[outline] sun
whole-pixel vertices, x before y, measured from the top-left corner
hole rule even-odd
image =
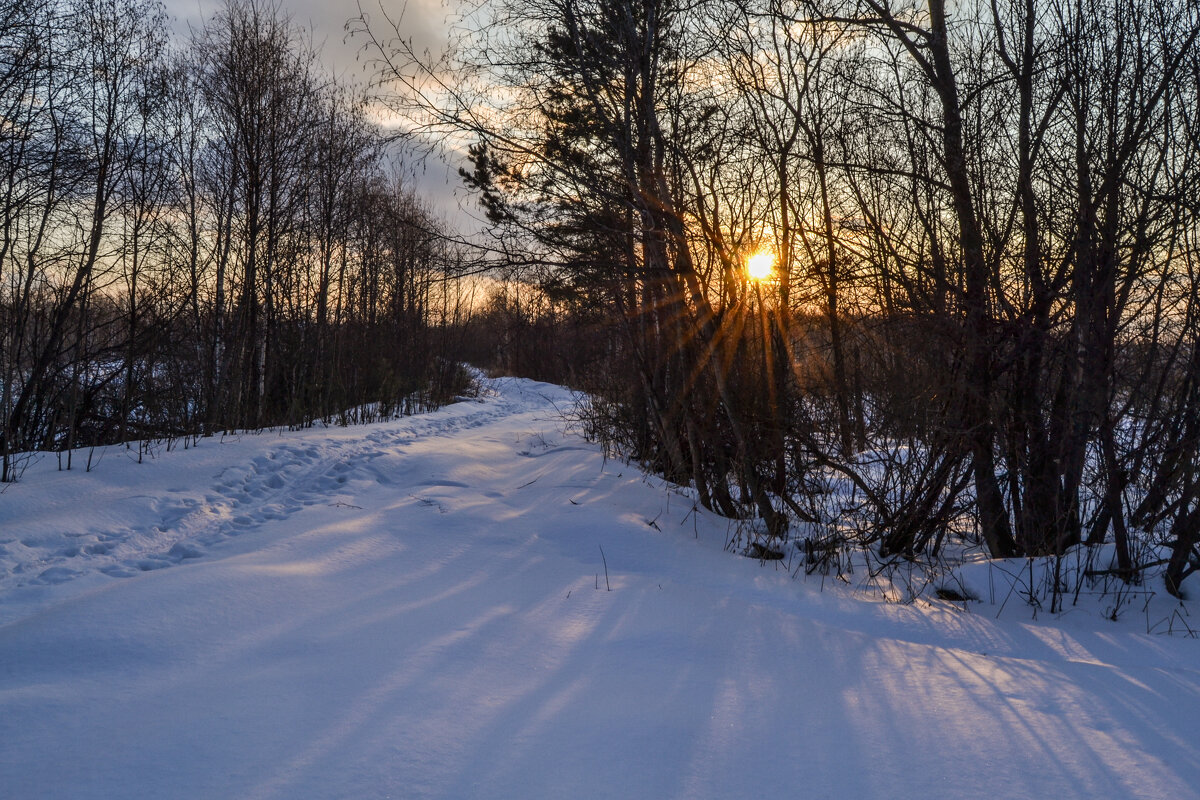
[[[761,251],[749,257],[746,263],[746,269],[748,277],[753,280],[759,281],[766,280],[772,277],[774,273],[775,258],[773,254],[768,251]]]

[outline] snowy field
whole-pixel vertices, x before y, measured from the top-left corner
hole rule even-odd
[[[1033,620],[1028,606],[917,601],[903,606],[724,551],[730,524],[570,433],[558,413],[572,399],[557,387],[506,378],[489,384],[487,396],[419,417],[370,426],[211,439],[138,463],[122,447],[107,450],[92,471],[59,472],[46,456],[0,495],[0,798],[920,798],[1200,798],[1200,640],[1163,632],[1132,611],[1114,624],[1086,608]],[[1153,614],[1197,620],[1159,596]]]

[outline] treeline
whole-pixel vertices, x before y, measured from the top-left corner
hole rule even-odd
[[[155,0],[0,0],[0,429],[1,481],[16,480],[23,452],[307,422],[366,405],[385,415],[403,403],[435,400],[455,371],[435,365],[432,304],[456,258],[432,214],[405,186],[364,100],[323,73],[305,31],[289,22],[276,5],[260,0],[230,0],[184,42],[170,37],[165,11]]]
[[[941,0],[494,0],[468,16],[453,77],[375,31],[391,77],[403,86],[391,103],[472,139],[470,182],[492,221],[529,244],[515,259],[549,265],[497,298],[480,322],[511,358],[533,359],[548,378],[570,377],[594,394],[587,417],[594,434],[696,491],[703,504],[733,516],[754,513],[771,537],[803,536],[811,555],[850,542],[886,559],[934,555],[949,537],[977,538],[990,556],[1057,556],[1080,544],[1101,545],[1114,559],[1093,569],[1135,581],[1147,566],[1163,567],[1172,593],[1200,563],[1200,15],[1197,4],[1155,0],[1008,0],[950,7]],[[773,278],[750,280],[746,260],[761,249],[777,258]],[[588,341],[587,365],[550,343]]]

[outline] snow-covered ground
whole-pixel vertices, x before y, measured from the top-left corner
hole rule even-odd
[[[764,798],[1200,798],[1200,640],[1156,634],[1133,612],[1114,624],[1087,610],[1033,620],[1027,607],[971,604],[967,612],[941,601],[897,605],[723,551],[730,524],[569,433],[557,411],[572,400],[558,387],[508,379],[492,382],[487,397],[419,417],[371,426],[211,439],[138,465],[120,448],[108,449],[92,471],[57,472],[54,458],[43,458],[0,495],[0,798]]]

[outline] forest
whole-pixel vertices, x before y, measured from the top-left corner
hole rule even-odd
[[[1061,557],[1084,546],[1114,554],[1092,569],[1130,583],[1159,568],[1172,595],[1200,565],[1200,7],[1170,0],[1004,0],[959,4],[881,0],[491,0],[463,8],[444,52],[414,47],[403,17],[376,8],[347,24],[372,74],[362,93],[326,78],[300,29],[269,1],[231,0],[182,46],[168,45],[163,9],[148,0],[4,0],[0,28],[0,211],[0,403],[5,480],[16,479],[23,453],[381,414],[454,396],[465,379],[460,362],[571,385],[584,393],[574,416],[591,439],[693,491],[700,504],[730,518],[755,520],[763,554],[790,538],[802,542],[811,565],[853,548],[885,561],[933,559],[952,542],[966,542],[991,557]],[[435,140],[458,165],[490,229],[474,239],[449,232],[400,178],[378,117],[385,112],[405,137]],[[489,273],[488,297],[475,299],[459,275]]]
[[[183,41],[171,34],[165,9],[151,0],[5,0],[0,11],[0,481],[17,480],[27,453],[37,450],[71,451],[120,441],[176,441],[226,430],[309,424],[316,418],[369,418],[438,402],[461,377],[429,337],[444,306],[446,280],[458,259],[438,222],[413,192],[360,92],[327,77],[304,31],[275,6],[251,2],[228,3]]]
[[[534,291],[519,287],[494,299],[487,318],[508,333],[510,369],[579,384],[592,398],[582,417],[595,436],[696,491],[704,505],[731,516],[754,514],[772,539],[801,528],[811,555],[853,543],[885,558],[935,555],[948,537],[973,537],[990,557],[1059,556],[1078,545],[1111,545],[1116,561],[1102,570],[1134,581],[1148,565],[1163,566],[1172,593],[1196,567],[1200,525],[1200,351],[1197,347],[1200,60],[1200,14],[1194,3],[1086,0],[965,4],[879,0],[550,0],[488,4],[468,19],[450,62],[424,61],[397,37],[376,37],[398,110],[474,138],[467,173],[491,219],[525,247],[521,261],[540,265]]]

